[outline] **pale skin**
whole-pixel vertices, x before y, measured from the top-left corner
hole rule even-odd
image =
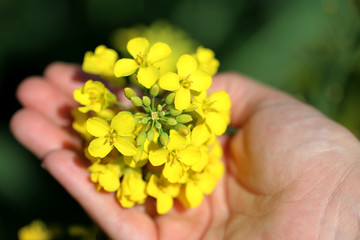
[[[127,209],[121,208],[113,193],[97,192],[94,184],[90,181],[85,162],[81,158],[81,141],[70,129],[71,120],[69,110],[76,105],[72,97],[73,90],[82,86],[86,78],[80,73],[79,66],[65,63],[54,63],[47,68],[43,76],[27,78],[19,87],[17,96],[23,108],[14,115],[11,121],[11,129],[16,138],[27,148],[40,158],[44,167],[81,205],[91,217],[111,239],[142,239],[146,240],[165,239],[287,239],[360,239],[360,143],[348,130],[327,118],[313,108],[281,92],[234,73],[221,74],[215,77],[210,91],[225,89],[229,94],[233,104],[231,111],[231,125],[239,129],[233,137],[226,136],[221,139],[224,147],[224,160],[227,170],[212,195],[206,197],[200,206],[193,209],[185,210],[177,204],[170,212],[164,215],[157,215],[138,207]],[[154,208],[153,202],[148,201],[149,209]]]

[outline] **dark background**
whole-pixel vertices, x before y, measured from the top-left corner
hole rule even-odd
[[[127,28],[139,23],[150,24],[157,19],[164,19],[186,31],[192,38],[206,47],[213,49],[221,63],[219,71],[237,71],[252,77],[259,81],[283,90],[314,106],[328,116],[348,128],[358,137],[360,136],[360,58],[360,37],[359,4],[353,0],[270,0],[184,0],[180,1],[158,0],[51,0],[0,0],[0,101],[1,105],[0,132],[0,239],[16,239],[16,230],[36,219],[41,219],[48,224],[63,226],[74,224],[92,225],[91,221],[79,206],[46,171],[41,168],[40,161],[18,143],[9,132],[9,119],[20,106],[15,97],[16,88],[23,79],[32,75],[41,75],[47,65],[55,61],[81,63],[85,52],[92,51],[98,44],[105,44],[111,47],[110,36],[115,29],[122,27]]]

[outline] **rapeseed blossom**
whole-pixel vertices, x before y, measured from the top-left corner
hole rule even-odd
[[[84,142],[84,155],[91,161],[88,169],[91,181],[95,183],[97,191],[116,192],[116,198],[122,207],[129,208],[139,204],[144,204],[147,198],[156,198],[156,209],[159,214],[164,214],[171,210],[175,199],[179,199],[185,208],[191,208],[199,206],[205,196],[211,194],[224,172],[224,166],[221,161],[222,151],[216,137],[224,134],[230,120],[230,110],[231,104],[228,94],[224,91],[207,93],[212,81],[212,77],[217,71],[219,64],[212,50],[200,46],[196,51],[181,54],[170,71],[164,72],[161,66],[165,66],[166,62],[172,51],[169,45],[161,41],[150,44],[145,37],[136,37],[129,40],[126,49],[133,58],[122,58],[113,50],[102,45],[96,48],[94,53],[89,52],[85,54],[83,68],[86,72],[98,75],[103,78],[97,81],[90,79],[81,88],[74,90],[74,99],[81,105],[73,111],[73,127],[80,135]],[[119,85],[115,82],[124,80],[128,81],[122,92],[129,101],[120,102],[110,86]],[[138,84],[134,84],[134,78]]]

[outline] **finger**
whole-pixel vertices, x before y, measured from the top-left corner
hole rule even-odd
[[[88,172],[84,164],[74,151],[66,150],[59,150],[51,153],[45,157],[43,165],[60,184],[75,198],[88,213],[99,225],[111,239],[128,239],[130,238],[135,240],[156,239],[156,231],[152,220],[146,215],[135,208],[127,209],[122,209],[116,199],[115,195],[111,193],[101,192],[96,191],[95,185],[90,181]]]
[[[21,104],[24,106],[37,111],[47,117],[56,124],[60,126],[69,126],[71,123],[71,109],[76,106],[76,102],[64,94],[60,91],[52,84],[48,81],[45,81],[45,79],[40,77],[31,77],[22,82],[17,91],[17,97]]]
[[[286,95],[276,90],[256,82],[244,76],[234,73],[223,73],[215,76],[213,83],[209,92],[213,91],[224,90],[229,94],[232,104],[231,111],[231,125],[237,127],[241,126],[252,113],[258,109],[263,104],[269,101],[276,101]]]
[[[75,64],[70,64],[59,62],[55,62],[47,67],[44,73],[45,78],[47,79],[63,92],[63,93],[72,98],[74,90],[82,87],[87,80],[95,78],[93,75],[86,74],[82,71],[80,66]]]
[[[24,108],[15,113],[11,120],[10,125],[11,130],[20,143],[22,144],[35,154],[37,157],[42,158],[48,153],[55,150],[60,149],[80,149],[80,140],[73,136],[68,132],[50,121],[44,116],[36,111]]]

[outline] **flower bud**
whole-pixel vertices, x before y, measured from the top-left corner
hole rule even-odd
[[[141,121],[143,124],[147,124],[150,119],[152,118],[148,117],[143,117],[141,120]]]
[[[174,127],[177,132],[184,136],[187,136],[189,133],[190,132],[188,127],[183,124],[179,123],[174,126],[176,127]]]
[[[149,142],[153,140],[155,135],[155,133],[152,127],[147,133],[147,138]]]
[[[180,123],[187,123],[193,120],[191,116],[192,115],[186,114],[182,114],[180,115],[179,115],[176,117],[176,121]]]
[[[185,109],[184,112],[191,112],[197,109],[197,105],[191,103],[188,107],[188,108]]]
[[[136,139],[136,142],[138,146],[139,146],[143,145],[145,141],[147,136],[145,132],[140,132]]]
[[[147,96],[143,96],[142,99],[144,105],[148,107],[150,106],[151,102],[150,98]]]
[[[167,114],[163,111],[160,111],[159,114],[160,117],[163,117]]]
[[[173,103],[175,97],[175,93],[170,93],[166,98],[165,100],[166,104],[170,105],[171,104]]]
[[[162,124],[156,121],[155,126],[156,129],[161,129],[162,128]]]
[[[162,145],[166,146],[168,144],[169,140],[169,138],[168,134],[163,132],[160,136],[160,141]]]
[[[159,86],[156,84],[154,84],[150,89],[150,94],[152,97],[156,97],[158,95],[159,91]]]
[[[136,105],[134,106],[138,107],[142,106],[142,101],[139,97],[135,96],[132,96],[134,97],[130,97],[132,98],[130,99],[133,105]]]
[[[166,121],[167,124],[171,126],[175,126],[177,123],[177,121],[173,118],[168,118]]]
[[[137,96],[135,92],[130,88],[128,88],[128,87],[124,89],[124,94],[129,100],[133,97]]]
[[[163,108],[162,107],[159,103],[157,106],[157,111],[162,111]]]
[[[181,114],[183,112],[180,110],[174,109],[170,109],[170,114],[173,116],[177,116]]]

